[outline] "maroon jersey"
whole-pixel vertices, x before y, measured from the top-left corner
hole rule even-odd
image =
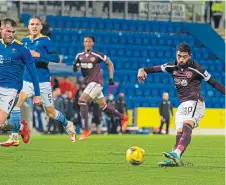
[[[91,53],[87,53],[83,52],[82,53],[78,53],[75,59],[76,60],[76,64],[74,65],[81,67],[81,71],[84,77],[84,82],[87,84],[91,82],[96,82],[101,84],[102,86],[103,84],[103,79],[100,66],[100,64],[103,60],[105,62],[107,58],[107,56],[99,52],[94,52],[92,51]]]
[[[211,78],[211,75],[201,66],[197,63],[192,60],[190,60],[187,65],[186,67],[182,68],[177,66],[176,62],[172,63],[168,63],[161,65],[161,70],[164,72],[169,72],[172,76],[174,80],[175,85],[180,98],[181,103],[182,102],[186,101],[193,100],[197,101],[198,99],[203,100],[203,98],[201,95],[201,81],[203,78],[206,82],[207,81]]]

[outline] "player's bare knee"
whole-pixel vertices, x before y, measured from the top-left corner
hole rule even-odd
[[[79,98],[78,103],[80,105],[88,104],[87,103],[87,99],[85,98]]]
[[[5,124],[5,120],[2,118],[0,118],[0,129],[2,129],[3,128]]]
[[[102,98],[95,101],[98,103],[98,104],[100,108],[100,109],[104,110],[107,106],[107,104],[104,98]]]
[[[9,115],[2,110],[0,110],[0,129],[4,127],[6,121],[8,116]]]
[[[19,95],[19,97],[18,101],[16,105],[16,107],[21,107],[24,102],[28,99],[28,96],[25,92],[21,91]]]
[[[46,115],[50,118],[55,118],[55,114],[54,114],[51,112],[46,112]]]
[[[178,128],[177,131],[177,133],[182,133],[182,128]]]
[[[103,102],[98,103],[101,110],[105,110],[107,107],[107,103],[105,101]]]
[[[103,104],[99,105],[99,106],[101,110],[105,110],[107,106],[107,104]]]
[[[45,111],[47,116],[50,118],[55,118],[56,116],[56,112],[54,108],[52,107],[45,107]]]
[[[194,128],[194,122],[190,120],[184,121],[184,124],[182,125],[187,126],[191,128]]]

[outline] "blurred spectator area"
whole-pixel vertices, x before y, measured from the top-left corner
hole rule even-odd
[[[153,11],[153,8],[148,1],[87,1],[52,1],[54,0],[46,1],[40,1],[34,0],[36,1],[10,1],[8,9],[12,9],[11,15],[15,14],[18,15],[22,13],[27,13],[45,15],[52,15],[75,16],[86,16],[112,18],[140,19],[153,19],[148,12]],[[158,1],[160,2],[155,1],[155,3],[163,3],[184,4],[185,21],[200,22],[204,22],[205,6],[205,1],[194,1],[190,2],[182,1]],[[144,12],[146,12],[146,16],[144,16]],[[163,12],[159,7],[158,9]]]
[[[68,96],[73,99],[74,98],[76,93],[79,88],[79,84],[77,82],[77,77],[75,76],[68,76],[62,77],[56,76],[52,76],[51,79],[51,83],[53,90],[54,90],[58,88],[60,89],[61,93],[61,94],[65,94],[68,98]]]

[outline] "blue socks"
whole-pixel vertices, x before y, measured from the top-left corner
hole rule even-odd
[[[66,127],[68,125],[68,121],[65,117],[60,111],[56,110],[54,111],[56,111],[56,115],[55,120],[58,120],[62,125]]]
[[[6,123],[6,125],[8,125],[13,128],[12,133],[14,134],[18,134],[21,127],[21,126],[20,122],[21,118],[20,108],[18,107],[14,107],[12,111],[11,110],[10,118]],[[66,127],[68,125],[68,121],[62,113],[57,110],[54,111],[56,111],[56,115],[55,120],[58,120],[62,125]]]

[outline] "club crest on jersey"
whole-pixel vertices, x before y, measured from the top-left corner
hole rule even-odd
[[[187,78],[191,78],[193,74],[192,73],[191,71],[186,71],[185,74],[187,77]]]
[[[12,48],[12,53],[15,53],[16,49],[14,48]]]
[[[91,62],[95,62],[95,57],[91,57],[90,60]]]

